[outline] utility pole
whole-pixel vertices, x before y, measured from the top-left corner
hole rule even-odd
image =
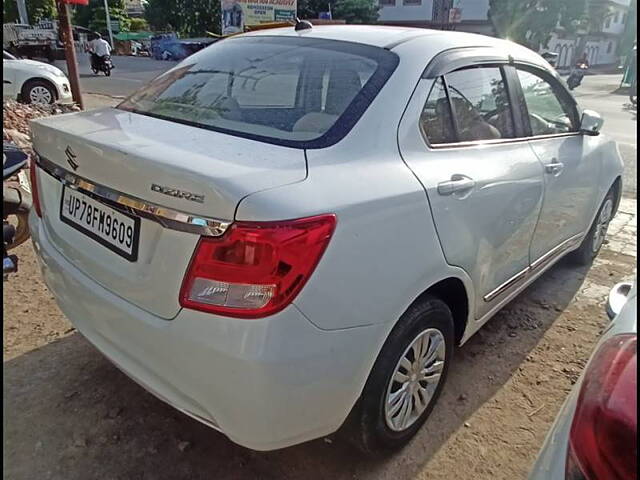
[[[106,16],[107,29],[108,31],[109,39],[112,50],[114,47],[113,35],[111,26],[109,10],[108,4],[108,0],[104,0],[104,4]]]
[[[69,8],[68,4],[63,2],[63,0],[56,0],[59,20],[59,29],[65,49],[65,55],[73,100],[83,109],[83,103],[80,89],[79,76],[72,30],[70,21]]]
[[[26,0],[16,0],[21,25],[22,24],[29,24],[27,11],[26,4]]]

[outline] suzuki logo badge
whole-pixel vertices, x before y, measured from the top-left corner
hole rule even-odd
[[[77,170],[78,166],[79,166],[77,162],[76,161],[76,156],[77,156],[70,147],[71,146],[67,146],[65,152],[67,159],[67,161],[74,171]]]

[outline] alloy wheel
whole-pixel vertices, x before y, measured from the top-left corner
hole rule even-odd
[[[607,199],[602,208],[598,217],[592,241],[592,250],[594,253],[598,251],[603,244],[612,215],[613,209],[613,202],[611,199]]]
[[[39,103],[50,104],[53,100],[51,92],[47,88],[43,86],[37,85],[32,88],[29,92],[29,98],[32,103]]]
[[[440,381],[445,362],[445,340],[441,331],[430,327],[418,334],[401,356],[395,368],[387,389],[387,393],[385,401],[385,420],[388,427],[395,431],[402,431],[407,429],[418,419],[428,406]]]

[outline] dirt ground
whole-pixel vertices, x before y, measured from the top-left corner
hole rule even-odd
[[[578,269],[563,260],[491,320],[482,330],[457,352],[444,393],[429,420],[411,444],[392,458],[362,458],[338,435],[275,452],[259,453],[234,445],[226,437],[177,412],[140,388],[95,351],[62,315],[41,279],[30,243],[19,248],[20,272],[4,284],[3,300],[4,308],[4,479],[79,479],[337,479],[435,480],[440,479],[509,480],[524,479],[565,396],[582,369],[607,319],[603,306],[608,290],[617,282],[633,278],[636,258],[636,200],[624,200],[610,231],[610,239],[591,269]]]

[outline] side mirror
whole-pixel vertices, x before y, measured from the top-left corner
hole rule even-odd
[[[607,298],[606,309],[608,317],[612,320],[617,316],[626,302],[633,285],[628,282],[623,282],[615,285],[611,290]]]
[[[599,134],[602,127],[604,121],[600,115],[596,112],[592,110],[584,110],[582,116],[580,124],[580,131],[585,134],[594,136]]]

